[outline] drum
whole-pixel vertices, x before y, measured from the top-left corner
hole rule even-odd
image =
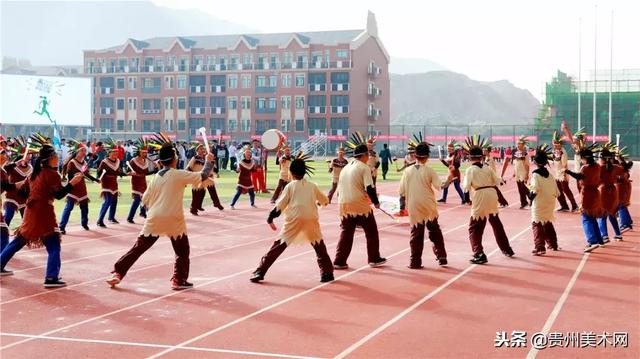
[[[269,129],[262,134],[261,141],[264,148],[270,151],[274,151],[280,148],[284,144],[286,140],[286,136],[280,131],[276,129]]]

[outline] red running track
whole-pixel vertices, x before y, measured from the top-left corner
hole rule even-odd
[[[470,208],[448,203],[440,207],[440,220],[450,264],[445,269],[437,266],[427,242],[423,270],[407,270],[409,224],[396,222],[376,213],[381,239],[381,254],[389,259],[386,267],[368,268],[362,231],[357,231],[348,271],[336,271],[336,281],[322,285],[311,246],[289,247],[260,284],[249,283],[248,277],[278,234],[269,230],[264,221],[270,208],[267,202],[259,202],[259,209],[249,209],[243,201],[236,212],[209,210],[201,217],[188,217],[191,247],[191,278],[196,288],[176,293],[169,288],[174,255],[167,239],[162,239],[140,259],[117,289],[110,289],[104,282],[113,264],[134,242],[139,225],[121,225],[87,235],[74,226],[64,240],[62,273],[69,287],[45,291],[42,282],[46,253],[42,250],[20,251],[9,265],[16,275],[2,278],[0,298],[0,354],[2,358],[62,357],[123,358],[154,357],[352,357],[356,358],[569,357],[573,356],[639,358],[640,308],[640,231],[625,233],[623,242],[614,242],[589,254],[582,254],[584,243],[579,214],[559,213],[555,224],[562,250],[542,257],[531,257],[530,211],[517,209],[517,196],[512,182],[503,191],[513,205],[500,214],[517,256],[508,259],[497,250],[491,230],[486,228],[484,244],[490,263],[481,267],[467,263],[471,252],[466,233]],[[536,332],[553,335],[572,333],[627,333],[628,347],[600,344],[595,347],[557,347],[533,350],[530,339]],[[320,211],[325,239],[333,258],[339,230],[336,204]],[[526,347],[495,346],[496,332],[505,331],[509,340],[513,331],[527,332]],[[638,213],[639,175],[634,175],[632,215]],[[393,195],[398,184],[380,184],[380,192]]]

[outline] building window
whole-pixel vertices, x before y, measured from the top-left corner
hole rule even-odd
[[[303,74],[296,74],[295,77],[295,83],[296,87],[304,87],[305,85],[305,75]]]
[[[184,97],[178,97],[177,100],[178,109],[181,110],[185,110],[186,108],[186,98]]]
[[[284,73],[286,74],[282,74],[282,87],[285,88],[290,88],[291,86],[291,74],[289,73]]]
[[[336,57],[339,58],[348,58],[348,50],[336,50]]]
[[[289,119],[285,119],[281,120],[281,131],[283,132],[287,132],[291,131],[291,120]]]
[[[277,88],[277,76],[275,75],[271,75],[269,78],[269,87],[275,88],[276,86]]]
[[[349,126],[349,122],[348,118],[331,118],[330,122],[331,130],[331,135],[347,135]]]
[[[174,85],[174,77],[172,76],[165,76],[165,89],[173,89]]]
[[[226,90],[226,75],[214,75],[210,77],[210,83],[212,88],[212,92],[225,92]]]
[[[228,82],[228,84],[229,88],[234,89],[238,87],[238,80],[237,75],[229,75]]]
[[[124,77],[120,77],[116,79],[116,89],[120,90],[124,90],[125,88],[125,79]]]
[[[266,107],[266,98],[256,98],[256,110],[264,110]]]
[[[124,110],[125,108],[125,99],[123,98],[120,98],[116,99],[116,109],[119,110]]]
[[[137,107],[137,98],[129,98],[127,99],[128,103],[128,109],[131,111],[135,111]]]
[[[251,108],[251,97],[249,96],[243,96],[241,99],[242,110],[250,110]]]
[[[251,128],[251,120],[249,119],[242,119],[241,122],[241,131],[244,132],[249,132]]]
[[[169,119],[166,119],[164,123],[165,123],[165,128],[163,128],[167,131],[173,131],[173,120]]]
[[[119,131],[124,131],[125,125],[125,121],[120,119],[119,118],[116,122],[116,130]]]
[[[281,99],[281,107],[283,110],[287,110],[291,108],[291,96],[282,96]]]
[[[236,110],[237,108],[237,97],[229,97],[228,100],[228,108],[231,110]]]
[[[210,134],[215,135],[217,135],[219,130],[221,135],[225,133],[225,119],[223,119],[215,118],[210,120],[210,124],[209,128],[210,130]]]
[[[137,87],[137,78],[135,77],[128,77],[129,90],[135,90]]]
[[[301,110],[304,109],[304,105],[305,101],[304,96],[296,96],[295,98],[296,108],[297,110]]]
[[[259,87],[266,87],[266,76],[257,76],[256,82],[256,86]]]
[[[159,99],[143,99],[143,115],[144,113],[155,114],[160,113],[161,105],[161,100]]]
[[[221,114],[225,113],[225,105],[226,97],[222,96],[212,96],[211,98],[210,96],[210,101],[211,113],[214,114]]]
[[[291,52],[285,52],[283,55],[283,63],[286,64],[291,64],[293,59],[293,56]]]
[[[112,129],[113,121],[112,119],[108,118],[101,118],[100,121],[100,129],[109,130],[111,130]]]
[[[309,96],[308,99],[309,113],[326,113],[326,96],[322,95],[320,96]],[[310,123],[309,121],[309,126],[311,126]]]
[[[308,121],[308,126],[309,134],[312,135],[326,132],[326,119],[324,118],[309,118]]]
[[[174,98],[172,97],[166,97],[164,98],[165,106],[165,110],[173,110],[174,106]]]
[[[231,132],[236,132],[237,130],[237,119],[229,119],[228,122],[228,131]]]
[[[245,53],[247,54],[243,54],[242,59],[243,57],[243,65],[251,65],[253,61],[253,54],[249,53]]]
[[[275,110],[277,106],[277,99],[273,97],[268,99],[268,109]]]
[[[242,88],[251,88],[251,75],[242,75]]]
[[[186,129],[186,120],[184,119],[178,119],[178,131],[185,131]]]
[[[303,132],[304,130],[304,119],[301,119],[299,118],[295,120],[295,131],[298,132]]]
[[[142,130],[145,132],[159,132],[161,129],[161,122],[158,120],[143,120],[142,123],[143,127]]]
[[[186,76],[178,76],[177,79],[177,88],[180,89],[186,89]]]

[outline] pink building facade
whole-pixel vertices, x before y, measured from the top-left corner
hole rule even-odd
[[[300,33],[233,35],[157,38],[142,41],[129,39],[122,45],[105,49],[84,51],[84,73],[94,79],[94,128],[102,133],[109,132],[112,138],[126,137],[126,133],[163,131],[183,140],[196,139],[199,128],[205,127],[210,135],[241,141],[255,137],[272,128],[281,129],[293,144],[305,141],[310,136],[321,134],[346,137],[350,130],[373,133],[389,126],[389,56],[377,35],[377,27],[373,14],[369,14],[366,30],[355,30]]]

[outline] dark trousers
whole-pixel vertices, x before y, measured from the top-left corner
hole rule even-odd
[[[8,245],[9,241],[9,231],[8,227],[4,227],[4,222],[0,227],[0,253]]]
[[[4,205],[4,220],[8,227],[9,226],[15,214],[16,210],[18,210],[18,208],[15,204],[10,202],[6,202]],[[20,209],[19,210],[21,217],[24,217],[24,212],[25,208],[24,207]]]
[[[525,207],[529,204],[528,199],[529,191],[524,181],[516,181],[520,199],[521,207]]]
[[[139,207],[140,207],[140,216],[146,218],[146,210],[144,206],[140,206],[142,198],[139,194],[133,194],[133,199],[127,219],[129,220],[133,220],[136,212]]]
[[[76,202],[74,199],[67,197],[67,201],[62,213],[61,219],[59,225],[60,230],[65,230],[70,217],[72,211]],[[88,201],[86,200],[77,204],[80,208],[81,214],[81,223],[83,226],[88,225],[88,214],[89,210],[88,205]]]
[[[278,198],[284,188],[289,182],[282,179],[279,179],[278,184],[271,199],[271,202],[275,202]]]
[[[475,219],[471,218],[469,224],[469,238],[474,256],[479,255],[483,253],[482,238],[484,229],[487,221],[487,217]],[[488,220],[493,230],[495,238],[499,248],[504,252],[510,252],[511,248],[504,228],[497,214],[488,216]]]
[[[565,194],[571,204],[571,209],[577,209],[578,207],[571,190],[568,185],[568,181],[556,181],[557,187],[559,191],[558,201],[562,209],[569,209],[567,201],[565,197]]]
[[[460,197],[462,202],[464,203],[465,201],[465,197],[462,191],[460,184],[460,180],[456,178],[457,179],[452,180],[450,184],[453,184],[456,191]],[[449,185],[443,189],[443,191],[441,201],[446,201],[448,194],[448,189]]]
[[[327,196],[328,196],[329,202],[331,202],[332,198],[334,195],[337,189],[337,182],[333,182],[332,185],[332,186]]]
[[[382,175],[384,180],[386,180],[386,176],[388,172],[389,167],[389,163],[385,161],[383,161],[381,165],[382,169]]]
[[[400,210],[404,210],[406,207],[406,197],[404,196],[400,196],[399,199],[399,204]]]
[[[427,222],[422,222],[417,224],[411,228],[410,245],[411,250],[410,263],[411,267],[420,267],[422,264],[422,256],[424,245],[424,238],[425,226],[429,233],[429,238],[432,243],[432,249],[434,254],[438,259],[442,258],[446,259],[447,256],[444,243],[443,235],[437,220],[437,218]]]
[[[139,236],[136,242],[132,248],[115,263],[113,273],[117,273],[123,277],[125,276],[133,264],[137,261],[140,256],[155,244],[159,237],[157,236]],[[186,281],[189,274],[189,268],[190,262],[189,258],[190,248],[188,238],[186,234],[170,240],[176,256],[175,259],[173,279],[180,281]]]
[[[59,233],[53,233],[44,239],[43,243],[46,248],[48,256],[47,260],[46,275],[46,279],[58,279],[60,271],[61,265],[60,253],[61,249],[60,242],[60,237]],[[18,234],[2,251],[0,254],[0,268],[4,269],[6,265],[18,251],[22,249],[26,245],[26,241]]]
[[[215,186],[210,186],[205,189],[203,188],[196,189],[192,189],[192,193],[191,212],[196,211],[202,208],[205,196],[207,191],[208,191],[211,199],[215,207],[220,207],[221,205]]]
[[[99,215],[98,223],[103,223],[103,222],[108,209],[109,212],[108,220],[115,220],[115,215],[117,207],[118,196],[107,192],[103,192],[103,203],[100,210]]]
[[[237,187],[237,191],[232,200],[231,206],[234,206],[238,200],[243,190],[241,187]],[[250,204],[253,205],[255,204],[255,193],[253,188],[247,190],[250,198]]]
[[[346,265],[349,256],[352,248],[355,230],[356,226],[360,226],[364,231],[367,244],[367,254],[369,263],[375,262],[380,260],[379,243],[379,237],[377,225],[373,213],[371,212],[366,216],[362,215],[354,216],[347,216],[341,219],[341,234],[337,246],[336,255],[334,260],[334,264],[339,265]]]
[[[548,249],[558,250],[557,236],[552,222],[549,221],[544,224],[537,222],[532,222],[532,230],[534,238],[534,245],[536,251],[545,251],[545,243]]]
[[[235,171],[236,169],[236,157],[234,156],[233,155],[230,159],[230,170]]]
[[[373,184],[374,188],[376,186],[377,178],[377,174],[376,176],[372,176]]]
[[[283,252],[287,248],[287,244],[277,239],[266,254],[261,259],[256,272],[259,272],[264,275],[272,265]],[[322,240],[317,243],[312,245],[316,253],[318,266],[319,266],[321,274],[329,273],[333,273],[333,266],[325,245],[324,241]]]

